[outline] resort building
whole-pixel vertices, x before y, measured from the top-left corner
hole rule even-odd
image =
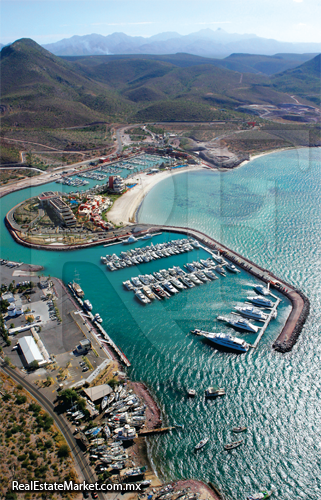
[[[72,227],[76,225],[76,219],[73,213],[70,208],[62,199],[56,192],[48,191],[50,192],[45,192],[41,194],[38,198],[42,207],[46,206],[51,208],[57,216],[62,223],[63,224],[68,227]]]
[[[108,229],[113,226],[109,222],[104,221],[101,214],[111,206],[112,202],[108,197],[104,197],[99,195],[88,195],[86,202],[81,204],[78,209],[78,214],[83,217],[85,217],[96,225],[104,229]]]
[[[110,176],[109,179],[109,189],[118,194],[125,190],[125,186],[124,179],[120,176],[116,175],[118,176]]]

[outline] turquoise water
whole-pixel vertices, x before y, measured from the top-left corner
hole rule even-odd
[[[178,294],[167,301],[143,306],[134,299],[133,294],[124,290],[121,283],[130,277],[206,256],[202,250],[111,273],[98,262],[107,251],[119,253],[122,247],[98,248],[61,253],[30,250],[16,245],[2,225],[1,234],[1,257],[43,264],[47,272],[69,281],[77,271],[86,296],[103,318],[104,326],[132,363],[131,376],[148,383],[157,396],[170,424],[184,424],[184,430],[149,439],[150,453],[160,475],[165,478],[193,477],[218,483],[230,499],[241,500],[249,493],[264,487],[276,487],[276,498],[287,500],[295,498],[319,500],[321,492],[321,464],[320,365],[321,351],[319,339],[321,321],[320,308],[321,297],[319,273],[320,247],[320,150],[276,153],[256,160],[237,170],[225,174],[207,171],[184,173],[161,182],[147,195],[139,214],[139,221],[195,226],[295,284],[307,294],[311,301],[311,313],[298,342],[292,352],[284,355],[271,351],[271,344],[284,323],[290,309],[287,301],[282,300],[277,320],[270,325],[258,348],[244,355],[219,353],[188,331],[195,327],[228,331],[227,326],[216,321],[217,314],[230,312],[233,306],[244,299],[254,280],[245,271]],[[222,451],[225,443],[235,439],[228,430],[233,426],[245,422],[249,428],[245,438],[245,445],[229,453]],[[17,192],[0,200],[2,215],[17,202],[44,191],[43,187]],[[215,382],[226,388],[227,395],[220,400],[204,402],[203,391]],[[192,448],[205,435],[211,437],[207,447],[196,456]],[[186,389],[190,387],[197,389],[197,398],[187,401]],[[174,237],[164,234],[153,238],[154,243]],[[253,336],[241,336],[252,342]]]

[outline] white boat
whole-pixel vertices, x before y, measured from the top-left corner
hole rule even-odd
[[[146,233],[141,239],[142,240],[146,240],[152,238],[152,235],[150,233]]]
[[[169,281],[165,281],[163,282],[162,283],[162,287],[163,287],[171,293],[175,294],[179,292],[178,291]]]
[[[225,266],[226,269],[231,272],[236,273],[240,272],[239,268],[238,270],[235,265],[231,263],[227,263]]]
[[[102,256],[101,257],[101,262],[104,264],[108,263],[107,262],[107,261],[106,257]]]
[[[199,450],[204,447],[209,440],[209,439],[210,438],[206,437],[204,438],[196,445],[194,449],[195,451]]]
[[[268,315],[261,310],[252,306],[236,306],[235,309],[236,310],[243,316],[252,319],[257,320],[261,320],[265,321],[267,319]]]
[[[94,322],[95,321],[99,323],[102,323],[103,321],[99,314],[97,314],[99,313],[95,314],[94,318]]]
[[[131,428],[127,423],[123,428],[117,429],[116,429],[115,433],[117,434],[115,437],[116,440],[123,441],[131,441],[137,437],[136,429],[135,428]]]
[[[106,407],[107,406],[109,397],[107,396],[106,396],[102,399],[101,406],[101,410],[103,411]]]
[[[187,275],[183,275],[185,276],[180,276],[179,278],[182,282],[185,285],[189,288],[191,288],[195,286],[195,284],[191,281]]]
[[[91,311],[93,307],[89,300],[87,298],[83,303],[85,308],[90,311]]]
[[[204,269],[203,272],[205,275],[206,276],[212,280],[214,280],[218,279],[217,277],[211,269]]]
[[[136,239],[135,237],[131,235],[127,240],[123,241],[123,244],[129,244],[133,243],[137,241],[137,237]]]
[[[130,280],[126,280],[128,281],[123,282],[123,286],[128,290],[130,291],[134,289],[134,285],[132,284]]]
[[[136,290],[135,295],[138,299],[139,300],[144,304],[148,304],[152,301],[140,290]]]
[[[220,254],[212,253],[212,257],[220,264],[226,264],[226,262]]]
[[[249,296],[248,295],[247,300],[253,303],[254,305],[268,308],[272,308],[274,304],[270,299],[268,299],[265,297],[257,295],[258,296]]]
[[[190,273],[188,277],[193,283],[199,285],[203,283],[200,279],[198,279],[196,275],[192,273]]]
[[[200,248],[200,243],[196,240],[191,240],[190,243],[194,248]]]
[[[181,282],[177,279],[175,278],[171,278],[169,281],[171,282],[173,286],[180,290],[186,289],[186,286]]]
[[[217,347],[229,349],[239,352],[247,352],[249,348],[249,344],[248,344],[243,340],[233,336],[228,333],[212,333],[196,329],[191,332],[201,336],[202,336]]]
[[[135,287],[142,287],[142,284],[138,277],[133,277],[132,276],[131,281]]]
[[[156,295],[154,294],[149,286],[146,285],[142,287],[142,289],[145,294],[149,299],[154,300],[156,299]]]
[[[270,295],[270,291],[269,288],[265,287],[262,285],[256,285],[253,287],[255,291],[264,296]]]
[[[197,278],[203,282],[207,282],[211,280],[201,271],[198,271],[194,273]]]
[[[216,266],[215,269],[215,271],[223,276],[227,276],[226,275],[224,268],[220,266]]]
[[[259,329],[259,327],[258,327],[247,320],[243,318],[233,319],[226,318],[225,321],[229,324],[235,328],[242,330],[248,331],[252,333],[257,333]]]

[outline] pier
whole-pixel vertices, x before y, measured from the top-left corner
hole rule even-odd
[[[104,343],[111,347],[112,349],[123,363],[127,367],[131,366],[131,364],[125,355],[118,347],[104,329],[98,322],[94,321],[94,315],[90,311],[86,310],[86,314],[79,311],[79,314],[88,318],[91,322],[94,327],[99,330],[100,334],[104,337],[105,340],[102,340],[99,335],[97,338],[100,343]],[[81,307],[85,309],[83,302],[76,294],[71,284],[68,284],[68,287],[71,292],[73,296],[77,301]]]
[[[149,436],[157,434],[166,433],[176,429],[176,427],[168,427],[164,428],[160,428],[145,430],[141,431],[138,433],[139,437],[144,436]]]
[[[268,325],[275,314],[278,306],[281,301],[281,299],[271,293],[269,294],[276,299],[276,301],[273,306],[273,307],[268,315],[268,317],[265,321],[264,324],[260,330],[258,335],[253,345],[251,345],[252,348],[256,348],[265,332]]]

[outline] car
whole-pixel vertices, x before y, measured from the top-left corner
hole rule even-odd
[[[98,497],[98,496],[97,492],[92,492],[92,497],[93,499],[97,499]]]
[[[84,372],[88,371],[90,369],[86,366],[81,370]]]
[[[89,492],[88,491],[84,491],[83,494],[83,498],[89,498]]]

